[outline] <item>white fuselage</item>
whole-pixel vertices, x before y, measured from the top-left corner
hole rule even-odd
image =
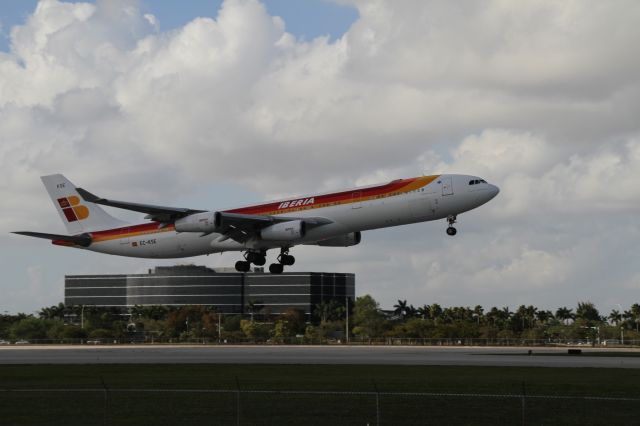
[[[93,241],[88,250],[115,255],[144,258],[173,258],[194,256],[229,251],[257,250],[308,244],[355,232],[447,218],[476,208],[492,199],[498,192],[498,188],[474,176],[462,175],[438,175],[402,181],[400,189],[394,189],[391,185],[357,188],[339,193],[338,201],[322,202],[323,199],[336,199],[336,194],[321,194],[316,196],[292,198],[270,203],[270,215],[303,218],[325,218],[332,222],[310,229],[303,237],[293,241],[266,241],[255,237],[243,243],[224,238],[219,233],[176,232],[173,226],[167,226],[156,222],[91,233]],[[296,206],[280,213],[274,209],[289,203]],[[313,205],[304,205],[305,201],[299,201],[294,205],[294,200],[313,200]],[[254,208],[250,206],[226,211],[241,211]]]

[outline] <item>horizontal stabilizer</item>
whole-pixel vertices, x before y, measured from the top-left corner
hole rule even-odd
[[[12,232],[15,234],[34,237],[52,240],[54,243],[59,242],[65,242],[84,247],[90,247],[92,240],[89,234],[85,234],[74,236],[44,233],[24,231],[17,232]]]
[[[185,208],[180,208],[159,206],[135,203],[107,199],[99,197],[81,188],[76,188],[77,191],[85,201],[97,204],[144,213],[148,213],[148,218],[164,222],[169,222],[177,218],[187,216],[191,214],[206,212],[203,210],[197,210]]]

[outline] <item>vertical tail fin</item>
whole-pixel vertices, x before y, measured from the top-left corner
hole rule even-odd
[[[55,206],[68,232],[73,235],[93,231],[119,227],[127,225],[127,223],[113,217],[103,210],[99,205],[85,201],[76,190],[76,186],[61,174],[53,174],[55,175],[42,176],[41,179]]]

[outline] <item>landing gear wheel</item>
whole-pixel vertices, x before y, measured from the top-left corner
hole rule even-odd
[[[270,265],[269,268],[270,273],[275,274],[281,274],[283,271],[283,264],[279,263],[274,263]]]
[[[263,266],[266,262],[266,258],[264,253],[260,252],[255,252],[247,251],[244,256],[247,262],[255,264],[257,266]]]
[[[289,249],[285,247],[283,247],[282,249],[281,247],[281,252],[277,259],[278,261],[281,265],[290,266],[294,264],[295,262],[295,257],[291,255],[289,255]]]
[[[456,235],[457,231],[453,226],[456,222],[457,216],[455,215],[450,215],[447,217],[447,221],[449,226],[446,231],[448,235],[452,236]]]
[[[294,264],[295,262],[295,257],[291,255],[286,254],[282,254],[278,257],[278,261],[283,265],[290,266]]]
[[[235,265],[235,269],[239,272],[248,272],[250,269],[250,262],[246,261],[237,261]]]

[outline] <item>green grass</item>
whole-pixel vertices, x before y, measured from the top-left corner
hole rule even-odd
[[[525,424],[631,424],[640,416],[639,401],[611,401],[578,399],[585,396],[640,398],[640,371],[632,369],[406,366],[289,365],[0,365],[0,425],[103,425],[105,406],[108,425],[165,425],[236,424],[238,393],[167,392],[141,393],[132,389],[215,389],[272,390],[382,392],[413,392],[508,395],[517,397],[379,395],[380,424],[521,424],[523,400],[517,396],[523,392],[527,395],[575,396],[577,399],[525,398]],[[315,425],[376,424],[376,395],[243,393],[239,396],[241,424]],[[1,389],[44,389],[38,392],[6,392]],[[102,389],[103,380],[109,392],[80,391],[87,388]],[[53,392],[45,389],[78,389],[73,392]]]

